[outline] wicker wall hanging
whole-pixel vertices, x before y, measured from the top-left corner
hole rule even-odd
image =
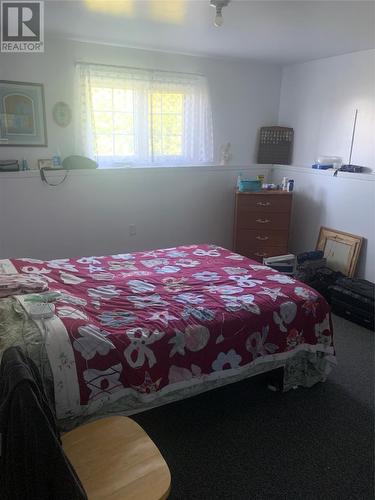
[[[258,154],[257,162],[260,164],[282,164],[287,165],[291,164],[294,133],[293,128],[274,126],[271,127],[262,127],[260,130]]]

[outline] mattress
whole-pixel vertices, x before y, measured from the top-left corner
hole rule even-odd
[[[247,258],[220,247],[211,245],[190,245],[151,251],[44,261],[26,258],[0,260],[0,272],[42,275],[48,281],[50,290],[59,292],[53,318],[31,321],[27,316],[29,295],[17,295],[14,300],[23,311],[23,325],[28,324],[34,336],[39,335],[38,346],[45,351],[53,384],[58,419],[74,419],[106,414],[110,412],[129,414],[277,368],[284,367],[284,390],[299,386],[310,386],[325,379],[336,363],[329,306],[323,297],[306,285]]]

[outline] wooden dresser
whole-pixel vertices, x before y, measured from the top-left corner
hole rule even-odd
[[[282,255],[288,253],[289,230],[291,213],[292,199],[292,192],[263,190],[258,192],[242,192],[236,191],[235,200],[234,243],[234,251],[240,254],[261,262],[263,258],[278,255]]]

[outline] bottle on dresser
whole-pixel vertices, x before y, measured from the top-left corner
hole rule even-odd
[[[281,185],[281,189],[284,191],[287,191],[288,189],[288,179],[287,177],[283,177]]]

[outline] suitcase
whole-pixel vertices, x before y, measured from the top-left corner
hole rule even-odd
[[[295,278],[305,283],[317,291],[329,302],[331,301],[330,291],[330,287],[335,284],[337,280],[344,276],[341,272],[333,270],[323,265],[323,267],[317,268],[308,268],[301,266],[298,267],[298,270],[295,274]]]
[[[375,285],[367,280],[348,278],[340,278],[334,284],[329,287],[330,298],[332,309],[334,313],[369,329],[374,331],[375,325],[374,317],[375,297]]]

